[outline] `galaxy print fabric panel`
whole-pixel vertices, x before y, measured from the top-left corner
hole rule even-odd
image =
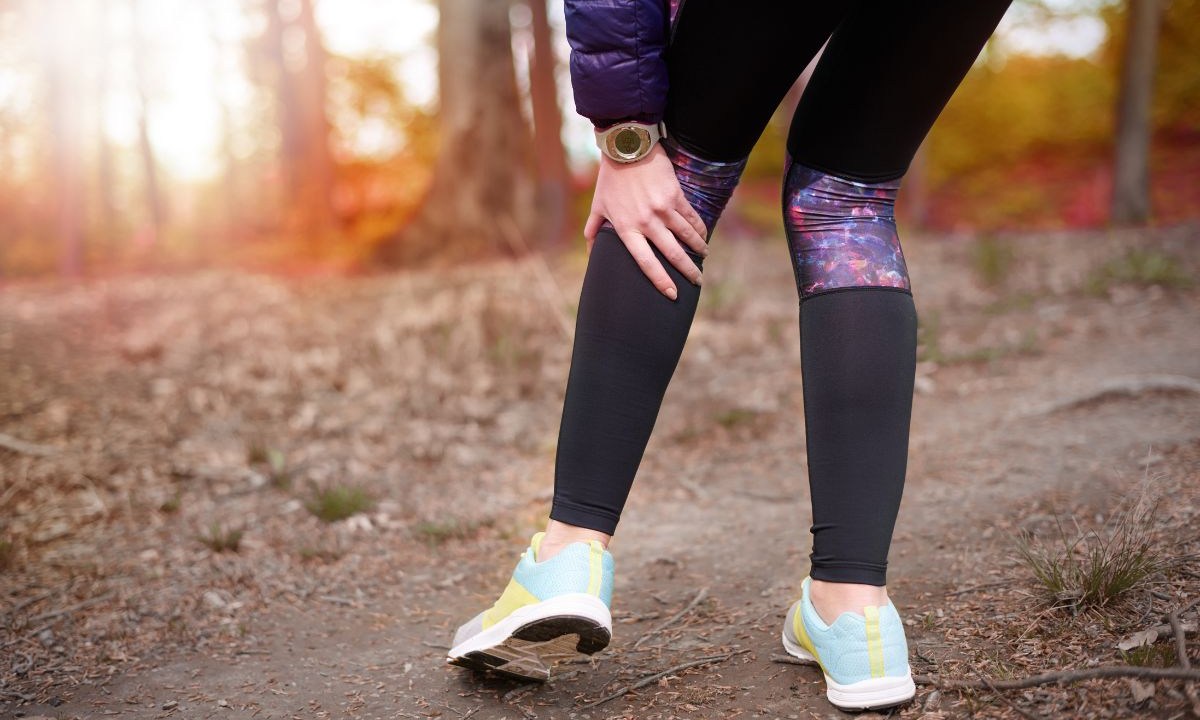
[[[844,179],[807,167],[788,158],[784,189],[784,219],[789,248],[801,298],[832,289],[851,287],[890,287],[911,290],[906,266],[897,232],[894,214],[895,199],[900,185],[900,179],[879,183],[866,183]]]
[[[675,168],[675,173],[685,197],[701,217],[711,238],[713,229],[735,188],[746,165],[746,159],[733,162],[720,162],[708,161],[688,151],[668,136],[661,141],[663,147]]]

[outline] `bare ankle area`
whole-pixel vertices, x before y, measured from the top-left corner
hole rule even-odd
[[[539,546],[537,556],[538,561],[544,561],[553,557],[564,548],[574,542],[588,542],[595,540],[607,548],[611,536],[599,531],[572,525],[551,519],[546,526],[545,534]]]
[[[843,612],[852,612],[862,615],[864,606],[869,605],[883,606],[889,601],[885,586],[876,586],[860,584],[829,582],[813,579],[810,585],[810,599],[819,616],[828,624],[834,622]]]

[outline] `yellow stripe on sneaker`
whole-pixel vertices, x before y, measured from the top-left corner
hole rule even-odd
[[[882,642],[880,628],[878,606],[866,605],[864,609],[866,635],[871,676],[876,679],[885,676]]]
[[[802,605],[796,608],[796,612],[793,615],[793,631],[801,646],[813,657],[824,672],[824,666],[811,639],[807,633],[802,618],[803,609]]]
[[[602,577],[603,546],[597,541],[593,540],[589,542],[590,551],[589,554],[589,579],[587,593],[599,597]]]
[[[505,589],[494,605],[485,612],[482,618],[482,628],[486,629],[499,622],[516,610],[522,607],[540,602],[540,600],[514,578],[511,578]]]

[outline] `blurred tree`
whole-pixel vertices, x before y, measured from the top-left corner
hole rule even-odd
[[[158,166],[149,130],[149,105],[145,38],[141,23],[142,0],[130,0],[130,12],[132,20],[132,49],[138,101],[138,143],[142,167],[145,197],[151,225],[151,233],[147,242],[156,253],[160,251],[166,217],[165,201],[159,186]]]
[[[237,228],[242,218],[241,205],[239,201],[241,184],[239,163],[234,148],[234,125],[226,95],[221,90],[223,83],[218,81],[217,86],[218,90],[215,100],[220,118],[220,149],[222,164],[222,177],[219,194],[221,199],[224,231],[230,232]],[[219,22],[215,5],[205,5],[209,39],[214,49],[215,64],[213,68],[214,76],[220,79],[225,75],[225,61],[228,50],[224,39],[219,31]]]
[[[84,215],[83,210],[84,190],[80,159],[80,145],[82,136],[81,117],[77,110],[75,100],[81,96],[78,73],[72,72],[71,51],[75,47],[74,24],[63,22],[69,15],[69,0],[43,0],[36,5],[41,36],[47,40],[41,47],[50,135],[52,164],[51,173],[51,195],[55,208],[55,232],[59,246],[59,270],[62,275],[72,277],[80,275],[83,270],[84,236]]]
[[[562,120],[556,83],[557,65],[547,9],[547,0],[527,0],[531,11],[531,29],[533,45],[530,61],[530,91],[534,130],[537,179],[537,215],[542,245],[559,245],[566,236],[566,209],[569,203],[568,192],[570,187],[565,148],[562,141]]]
[[[272,66],[267,76],[274,78],[276,110],[281,137],[280,161],[285,181],[286,216],[291,219],[292,230],[306,235],[311,243],[318,242],[335,229],[333,208],[334,164],[329,144],[330,126],[326,112],[327,81],[325,76],[327,55],[315,18],[312,0],[301,0],[297,3],[286,0],[263,0],[266,18],[265,49]],[[295,17],[283,14],[285,9],[295,9]]]
[[[96,184],[99,215],[97,233],[107,250],[112,248],[117,222],[113,149],[105,127],[105,110],[111,90],[111,52],[112,42],[110,25],[111,11],[111,0],[100,0],[96,42],[96,69],[94,126],[96,159]]]
[[[439,61],[439,150],[429,190],[414,220],[378,247],[377,260],[386,264],[416,262],[436,257],[463,259],[497,252],[521,244],[533,219],[531,140],[521,112],[513,62],[509,0],[439,0],[440,18],[437,34]]]
[[[1150,217],[1149,151],[1152,131],[1151,112],[1157,46],[1162,14],[1161,0],[1128,0],[1127,27],[1121,65],[1117,112],[1113,194],[1110,215],[1114,222],[1124,224],[1144,224]]]
[[[297,23],[303,32],[304,42],[304,62],[302,71],[294,78],[301,86],[300,97],[301,101],[305,158],[305,182],[302,188],[302,201],[310,210],[309,221],[325,232],[333,231],[335,223],[334,211],[335,165],[330,146],[331,127],[327,114],[327,52],[315,18],[314,0],[300,0]]]

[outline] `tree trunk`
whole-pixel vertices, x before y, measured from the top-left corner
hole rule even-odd
[[[303,179],[303,139],[300,104],[288,65],[284,42],[285,24],[279,10],[279,0],[265,0],[264,6],[267,22],[265,39],[267,55],[271,58],[271,72],[275,85],[275,101],[277,122],[280,132],[279,158],[284,182],[284,201],[287,205],[285,215],[295,207]]]
[[[136,87],[139,105],[138,128],[140,157],[142,165],[145,199],[150,219],[151,234],[146,243],[156,252],[161,243],[166,219],[166,212],[160,189],[157,161],[154,152],[149,131],[149,105],[147,83],[144,71],[146,66],[145,49],[145,41],[140,21],[140,0],[131,0],[130,7],[133,20],[132,35],[133,58],[136,77]]]
[[[240,166],[234,149],[233,136],[234,130],[232,117],[227,99],[222,90],[228,52],[226,45],[218,29],[219,23],[214,6],[208,4],[206,16],[209,37],[213,47],[216,60],[213,67],[214,76],[218,79],[216,103],[219,111],[221,138],[220,148],[222,163],[222,176],[221,185],[223,234],[231,234],[241,225],[242,216],[240,198]]]
[[[430,187],[421,209],[409,225],[379,248],[378,260],[390,264],[425,261],[435,256],[456,260],[494,254],[521,244],[533,220],[531,141],[521,113],[513,63],[508,0],[439,0],[440,16],[438,31],[439,65],[439,118],[440,146]]]
[[[97,60],[98,64],[95,100],[96,104],[95,121],[97,164],[96,173],[97,193],[99,205],[99,249],[107,256],[111,256],[116,246],[117,220],[113,150],[106,131],[106,108],[110,92],[112,39],[109,29],[111,6],[110,0],[102,0],[99,9]]]
[[[44,64],[52,148],[52,190],[55,208],[55,233],[59,248],[59,271],[65,277],[76,277],[82,274],[84,246],[83,184],[81,174],[80,147],[82,124],[75,103],[79,95],[78,76],[69,65],[70,52],[73,48],[73,34],[58,25],[69,13],[66,0],[43,0],[39,5],[42,37],[46,38]]]
[[[567,236],[566,225],[569,183],[566,155],[561,136],[562,124],[556,80],[557,65],[547,10],[547,0],[527,0],[531,10],[532,52],[530,62],[530,90],[534,129],[537,184],[538,235],[543,246],[559,245]]]
[[[1128,0],[1126,42],[1123,54],[1117,114],[1116,145],[1111,220],[1119,224],[1144,224],[1150,217],[1149,153],[1152,127],[1150,114],[1153,95],[1153,80],[1162,8],[1161,0]]]
[[[314,247],[334,229],[333,194],[335,178],[334,165],[329,145],[330,125],[326,113],[326,52],[316,22],[312,0],[300,0],[296,5],[298,12],[295,18],[282,17],[280,0],[266,0],[267,29],[266,36],[267,51],[275,66],[277,114],[281,136],[280,161],[285,181],[286,215],[296,231],[306,236]],[[303,54],[289,54],[285,35],[299,30],[303,38]]]
[[[299,22],[305,37],[305,68],[299,79],[302,84],[299,94],[302,98],[305,157],[304,207],[308,208],[308,225],[327,234],[335,228],[334,206],[335,166],[330,148],[331,126],[326,112],[327,90],[327,54],[315,17],[313,0],[300,0]]]

